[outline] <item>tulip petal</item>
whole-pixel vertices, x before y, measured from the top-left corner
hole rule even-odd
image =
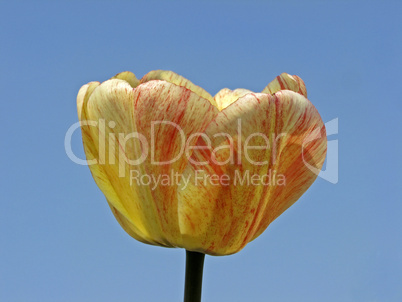
[[[282,74],[278,76],[270,83],[266,86],[262,92],[263,93],[271,94],[272,95],[277,92],[281,90],[290,90],[301,94],[307,98],[307,92],[306,87],[302,79],[299,77],[295,75],[290,75],[286,73],[282,73]]]
[[[185,138],[194,133],[203,132],[208,123],[217,115],[218,110],[206,100],[186,88],[163,81],[151,81],[140,85],[134,90],[127,82],[119,79],[110,79],[95,89],[83,107],[86,113],[86,119],[98,122],[96,126],[87,127],[85,137],[83,132],[85,150],[91,150],[91,156],[99,162],[89,166],[97,184],[105,195],[116,218],[127,233],[142,242],[169,247],[181,245],[181,236],[178,224],[177,209],[177,184],[155,185],[147,181],[172,172],[181,173],[188,160],[183,156],[169,164],[158,165],[153,163],[166,161],[180,151],[182,146],[181,131]],[[193,141],[197,139],[195,134]]]
[[[239,89],[231,90],[227,88],[224,88],[217,93],[214,98],[220,111],[236,101],[241,97],[249,93],[252,93],[252,91],[245,89]]]
[[[84,147],[88,162],[96,159],[96,163],[88,165],[95,181],[108,200],[109,204],[119,212],[124,219],[129,220],[131,229],[130,234],[135,233],[135,238],[146,243],[164,245],[163,240],[158,241],[161,236],[156,235],[161,233],[157,226],[147,223],[144,207],[139,201],[136,191],[119,175],[121,171],[119,158],[121,154],[116,145],[120,144],[118,133],[130,133],[135,132],[135,126],[132,122],[132,117],[133,90],[127,81],[112,79],[100,84],[96,82],[96,89],[82,101],[80,96],[85,89],[85,85],[80,91],[76,103],[82,108],[78,110],[81,123],[91,123],[81,127]],[[139,150],[138,142],[131,140],[126,143],[126,149]],[[119,223],[123,226],[122,219],[118,219]],[[134,155],[139,151],[133,151]],[[94,84],[87,89],[92,88]]]
[[[182,241],[178,219],[178,206],[177,201],[178,181],[174,180],[181,175],[187,164],[188,158],[192,153],[191,149],[188,154],[184,152],[186,139],[188,144],[194,144],[200,135],[211,121],[219,112],[216,107],[190,90],[164,81],[151,81],[140,85],[134,92],[134,118],[138,130],[151,145],[151,155],[142,163],[146,174],[171,180],[166,184],[160,184],[149,190],[156,209],[158,217],[168,241],[174,246],[182,246]]]
[[[136,88],[140,83],[140,82],[132,72],[126,71],[124,72],[118,73],[118,74],[111,78],[112,79],[119,79],[124,80],[129,83],[132,88]]]
[[[86,106],[86,103],[95,88],[101,84],[98,82],[90,82],[90,83],[83,85],[80,89],[77,96],[77,109],[79,120],[86,120],[85,112],[86,111],[82,109]]]
[[[202,88],[192,83],[192,82],[180,75],[171,71],[159,70],[154,70],[156,71],[151,71],[145,75],[143,77],[140,82],[143,83],[153,80],[161,80],[169,82],[174,84],[180,86],[184,87],[192,91],[197,94],[201,97],[208,100],[215,106],[217,105],[213,97],[206,91]]]
[[[171,245],[166,245],[160,242],[152,241],[154,240],[147,240],[140,236],[139,236],[138,232],[138,228],[128,219],[124,216],[108,201],[108,203],[115,218],[119,223],[120,225],[130,236],[139,241],[146,244],[161,246],[166,247],[171,247]]]
[[[189,175],[195,180],[189,183],[185,189],[179,191],[179,216],[180,226],[187,249],[214,255],[225,255],[237,252],[258,235],[277,217],[299,198],[313,182],[317,176],[308,169],[303,160],[320,169],[324,162],[326,150],[326,140],[324,124],[315,108],[303,95],[285,90],[272,95],[266,94],[247,94],[231,105],[222,110],[206,129],[205,133],[211,140],[211,148],[194,151],[192,161],[186,168],[184,175]],[[221,179],[226,175],[229,180],[229,185],[216,184],[203,178],[196,183],[195,179],[200,171],[207,176],[217,175]],[[209,146],[204,137],[197,141],[198,146]],[[273,178],[272,174],[284,175],[268,183],[269,175]],[[259,146],[260,149],[245,149],[246,142],[249,146]],[[314,133],[317,137],[314,141],[310,139]],[[204,162],[209,161],[207,165],[194,164]],[[251,181],[254,174],[257,181]],[[305,144],[306,140],[310,140],[310,144]]]

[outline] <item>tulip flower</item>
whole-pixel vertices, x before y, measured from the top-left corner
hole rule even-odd
[[[192,267],[191,256],[198,263],[203,262],[203,255],[229,255],[240,251],[245,245],[259,236],[275,219],[300,198],[317,177],[316,171],[321,169],[326,155],[326,139],[325,128],[319,113],[308,99],[305,84],[299,77],[284,73],[277,77],[259,93],[244,89],[222,89],[213,97],[205,90],[173,72],[157,70],[149,72],[139,81],[132,72],[123,72],[102,83],[92,81],[80,88],[77,99],[78,114],[81,125],[84,148],[90,170],[96,183],[104,194],[115,217],[125,231],[140,242],[158,246],[183,248],[187,250],[188,267]],[[201,291],[196,288],[186,284],[186,291]]]

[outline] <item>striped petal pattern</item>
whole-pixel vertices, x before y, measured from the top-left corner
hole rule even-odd
[[[273,94],[281,90],[290,90],[298,93],[301,94],[307,98],[307,93],[305,85],[303,81],[300,77],[293,75],[293,76],[286,73],[282,73],[282,74],[278,76],[270,83],[266,86],[262,92],[263,93]]]
[[[226,255],[236,253],[265,230],[269,224],[300,198],[317,177],[308,167],[322,168],[326,153],[326,137],[324,125],[318,112],[308,99],[304,82],[298,77],[283,73],[267,86],[262,93],[254,93],[245,89],[223,89],[213,98],[209,93],[172,71],[152,71],[139,80],[130,72],[124,72],[103,83],[91,82],[81,88],[77,97],[78,114],[81,124],[84,148],[92,175],[105,196],[115,217],[126,232],[134,238],[145,243],[168,247],[179,247],[212,255]]]
[[[223,255],[236,253],[250,241],[255,238],[276,218],[298,199],[312,183],[317,176],[306,167],[303,158],[315,167],[322,168],[326,151],[325,129],[316,108],[303,96],[294,92],[284,90],[273,95],[265,94],[248,94],[222,111],[206,129],[207,138],[212,138],[211,149],[218,152],[196,151],[193,155],[193,164],[188,165],[185,172],[199,180],[190,184],[179,193],[181,227],[183,234],[193,250],[202,251],[216,255]],[[217,185],[217,181],[208,181],[215,176],[229,178],[228,185]],[[304,144],[315,130],[318,137],[309,144]],[[208,144],[201,137],[198,142],[201,147]],[[201,166],[196,164],[209,161],[208,165]]]

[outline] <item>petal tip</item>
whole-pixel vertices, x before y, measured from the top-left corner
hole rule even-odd
[[[135,74],[129,71],[125,71],[117,74],[113,77],[110,79],[118,79],[123,80],[129,83],[132,88],[136,88],[140,83],[140,81],[136,78]]]

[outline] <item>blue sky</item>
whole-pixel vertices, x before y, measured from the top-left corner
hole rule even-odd
[[[336,185],[319,178],[299,201],[269,226],[263,235],[232,256],[205,258],[203,301],[334,301],[402,301],[402,268],[401,137],[401,109],[400,84],[402,65],[401,4],[396,1],[340,1],[336,3],[317,1],[238,1],[174,2],[84,1],[55,2],[1,1],[0,6],[0,104],[2,188],[0,218],[0,301],[64,301],[181,301],[183,292],[185,250],[145,246],[125,234],[113,217],[102,194],[92,179],[88,168],[71,163],[64,150],[64,137],[68,128],[77,121],[76,94],[81,85],[94,80],[103,81],[121,71],[131,70],[139,77],[154,69],[174,70],[214,94],[225,86],[232,89],[239,87],[260,91],[276,76],[283,72],[299,75],[306,83],[310,99],[326,122],[338,117],[339,133],[327,138],[339,142],[339,181]],[[73,138],[73,151],[83,158],[80,132],[76,132]]]

